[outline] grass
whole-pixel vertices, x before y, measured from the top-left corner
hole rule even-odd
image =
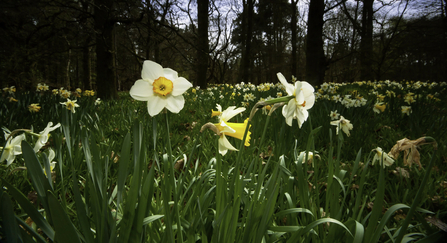
[[[280,108],[267,115],[261,109],[252,117],[250,146],[244,147],[241,141],[230,138],[230,142],[240,151],[230,151],[224,156],[219,155],[217,137],[210,130],[200,131],[202,125],[216,121],[210,114],[218,103],[225,109],[229,106],[247,106],[244,113],[233,118],[231,122],[243,122],[259,100],[286,94],[278,85],[264,84],[256,86],[248,84],[220,85],[204,90],[191,89],[185,95],[185,106],[179,114],[162,113],[154,117],[148,115],[145,102],[134,101],[126,92],[120,94],[120,99],[95,105],[93,96],[76,97],[79,106],[74,114],[59,103],[67,100],[48,92],[18,91],[13,94],[3,92],[1,98],[1,126],[11,130],[30,129],[37,133],[43,130],[48,122],[61,123],[62,127],[52,132],[46,146],[36,153],[32,149],[37,138],[27,133],[27,140],[21,143],[22,152],[11,165],[1,164],[0,215],[0,239],[9,242],[381,242],[410,241],[433,242],[446,236],[439,226],[447,221],[446,138],[446,85],[415,82],[402,83],[382,81],[345,84],[326,84],[317,89],[317,101],[309,112],[309,118],[300,129],[295,121],[291,127],[286,124]],[[418,146],[422,170],[416,165],[403,165],[403,152],[392,166],[383,168],[377,164],[372,166],[375,148],[380,147],[387,153],[403,137],[414,140],[423,136],[437,141],[437,149],[431,144]],[[329,113],[336,110],[354,125],[349,137],[342,133],[336,134]],[[416,101],[411,104],[412,114],[402,114],[401,107],[409,105],[404,99],[412,92]],[[376,114],[372,108],[382,94],[386,110]],[[49,147],[55,151],[57,164],[50,174]],[[40,112],[30,113],[27,106],[37,102],[41,107]],[[253,94],[254,100],[243,99],[245,94]],[[312,161],[308,155],[301,151],[313,151]],[[13,96],[17,101],[8,101]]]

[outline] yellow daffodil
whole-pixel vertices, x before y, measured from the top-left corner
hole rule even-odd
[[[314,88],[310,84],[306,82],[297,81],[294,85],[287,82],[285,78],[281,73],[277,73],[278,78],[285,88],[288,95],[294,97],[282,108],[282,113],[286,120],[286,123],[290,126],[292,126],[292,120],[297,119],[299,127],[301,128],[303,123],[307,120],[308,116],[308,109],[312,108],[315,102]]]
[[[248,123],[248,118],[242,123],[232,123],[228,121],[236,115],[246,110],[243,108],[236,108],[235,106],[231,106],[222,112],[221,106],[217,103],[217,111],[212,110],[212,116],[219,116],[219,122],[213,125],[218,129],[220,134],[219,143],[219,152],[223,157],[227,152],[228,150],[239,151],[233,146],[232,146],[226,137],[226,135],[242,140]],[[244,145],[249,147],[250,136],[251,132],[248,131],[246,139]]]
[[[150,117],[158,114],[165,108],[174,113],[178,113],[182,108],[183,110],[185,100],[182,94],[192,87],[192,84],[186,79],[182,77],[178,77],[178,73],[170,68],[163,68],[160,64],[146,60],[143,65],[142,74],[142,79],[137,80],[129,92],[132,98],[141,101],[147,101],[147,106]]]
[[[407,93],[404,98],[404,101],[409,104],[414,103],[416,101],[414,95],[414,93],[410,93],[412,92],[408,93]]]
[[[348,137],[350,136],[350,132],[349,131],[353,129],[353,125],[351,124],[349,120],[346,119],[342,116],[340,116],[340,119],[335,121],[330,122],[331,126],[332,125],[338,126],[336,128],[336,134],[338,134],[339,128],[343,130],[342,131],[346,133]]]
[[[384,112],[384,111],[386,108],[386,104],[383,103],[383,102],[379,102],[375,104],[373,108],[373,110],[375,113],[379,113]]]
[[[34,103],[28,106],[29,111],[33,113],[36,112],[40,112],[38,111],[42,108],[39,106],[39,104]]]
[[[376,152],[375,153],[372,163],[373,166],[377,160],[378,162],[379,160],[379,164],[383,165],[383,167],[387,166],[391,166],[394,162],[394,159],[389,155],[383,152],[383,150],[379,147],[378,147],[375,149],[372,150]]]
[[[13,97],[9,97],[9,102],[17,102],[18,100]]]
[[[0,159],[0,162],[3,162],[5,159],[7,162],[7,166],[8,166],[15,160],[15,156],[22,154],[21,143],[24,139],[25,141],[25,134],[22,134],[13,138],[10,138],[10,134],[6,132],[4,132],[5,140],[7,140],[7,142],[5,146],[2,150],[2,155]]]
[[[50,132],[55,130],[61,126],[61,124],[59,123],[52,127],[53,123],[51,122],[49,122],[44,130],[37,135],[38,136],[38,140],[36,142],[34,149],[35,152],[37,152],[48,142],[49,134]]]
[[[75,109],[76,107],[80,107],[76,102],[78,101],[76,100],[71,100],[67,98],[67,100],[68,101],[59,103],[63,105],[69,110],[73,112],[71,113],[75,113]]]

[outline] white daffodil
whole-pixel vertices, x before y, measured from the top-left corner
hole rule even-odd
[[[286,123],[290,126],[292,126],[292,120],[297,119],[299,127],[301,128],[303,123],[307,120],[308,116],[308,109],[312,108],[315,102],[314,88],[310,84],[306,82],[296,81],[294,85],[287,82],[285,78],[281,73],[276,73],[279,80],[284,86],[288,95],[294,97],[282,108],[282,113],[286,120]]]
[[[49,122],[44,130],[37,135],[39,137],[35,144],[34,151],[37,152],[48,142],[49,134],[49,132],[53,131],[61,126],[61,124],[59,123],[52,127],[53,123],[51,122]]]
[[[75,109],[76,107],[80,107],[76,102],[78,101],[76,100],[70,100],[68,97],[66,102],[60,102],[60,104],[64,105],[69,110],[73,112],[71,113],[75,113]]]
[[[353,125],[351,124],[349,120],[345,119],[343,116],[340,116],[340,119],[335,121],[331,121],[330,124],[336,126],[336,134],[338,134],[339,128],[339,126],[342,130],[342,131],[346,133],[348,137],[350,136],[350,132],[349,131],[353,129]]]
[[[15,160],[15,156],[22,154],[21,143],[24,139],[25,141],[25,134],[22,134],[13,138],[9,138],[9,133],[4,132],[5,138],[5,140],[7,140],[6,146],[2,149],[2,155],[0,161],[2,163],[5,159],[7,162],[7,166],[8,166]]]
[[[409,116],[412,111],[411,106],[401,106],[401,110],[402,114],[405,114]]]
[[[143,65],[142,74],[142,79],[137,80],[129,92],[132,98],[141,101],[147,101],[147,107],[150,116],[154,116],[160,113],[165,106],[170,111],[177,114],[182,108],[183,110],[185,100],[182,94],[188,90],[192,85],[188,80],[182,77],[178,77],[178,73],[170,68],[164,68],[159,64],[155,62],[146,60]]]
[[[228,150],[239,151],[233,146],[232,146],[226,137],[226,135],[242,140],[248,123],[248,118],[242,123],[233,123],[227,122],[236,115],[246,110],[243,108],[236,108],[235,106],[231,106],[222,112],[221,106],[217,103],[217,111],[212,110],[212,116],[219,116],[219,123],[214,124],[220,132],[219,145],[219,152],[223,157],[227,152]],[[250,136],[251,132],[249,130],[244,144],[244,145],[249,147]]]
[[[372,163],[373,166],[377,160],[380,164],[384,166],[383,167],[387,166],[391,166],[394,162],[394,160],[391,156],[384,152],[383,151],[380,147],[378,147],[375,149],[372,150],[376,152],[375,153]]]
[[[331,120],[335,120],[339,119],[340,114],[336,112],[338,111],[336,109],[335,111],[331,111],[329,116],[331,117]]]
[[[50,172],[52,172],[57,162],[52,160],[55,158],[55,153],[53,149],[49,148],[49,151],[48,160],[50,163]],[[45,168],[43,168],[45,175],[47,175]]]

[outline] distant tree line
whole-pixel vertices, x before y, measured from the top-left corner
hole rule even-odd
[[[447,74],[447,0],[416,1],[412,0],[309,0],[190,0],[2,0],[0,4],[0,82],[1,87],[13,85],[17,87],[32,89],[38,83],[46,83],[53,87],[96,89],[100,98],[116,98],[118,90],[128,90],[140,76],[142,61],[149,59],[176,70],[179,74],[202,88],[213,83],[251,82],[256,84],[266,82],[277,82],[276,73],[281,72],[287,77],[295,76],[299,80],[305,80],[316,86],[324,82],[349,82],[361,80],[402,80],[445,81]]]

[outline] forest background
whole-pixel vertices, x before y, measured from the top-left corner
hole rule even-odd
[[[254,83],[277,82],[276,73],[281,71],[288,79],[293,75],[299,80],[305,80],[315,86],[326,82],[349,82],[367,80],[384,80],[445,81],[447,69],[447,0],[418,1],[414,0],[231,0],[146,0],[2,0],[0,4],[0,87],[13,86],[22,89],[34,89],[38,83],[47,83],[51,88],[82,89],[95,89],[100,99],[118,98],[118,91],[129,90],[134,81],[139,79],[143,60],[151,60],[176,70],[195,85],[204,88],[213,83]]]

